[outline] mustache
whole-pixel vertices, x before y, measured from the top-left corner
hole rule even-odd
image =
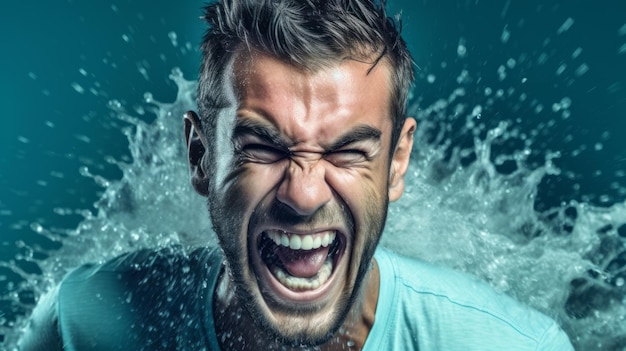
[[[251,219],[251,224],[256,224],[259,222],[274,223],[278,223],[289,226],[300,226],[314,228],[318,226],[338,223],[342,224],[352,232],[354,229],[354,218],[345,205],[334,203],[330,203],[326,204],[313,213],[308,215],[302,215],[293,210],[291,207],[279,201],[275,200],[265,209],[257,208],[254,213]]]

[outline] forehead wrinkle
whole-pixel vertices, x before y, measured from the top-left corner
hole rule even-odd
[[[348,123],[355,120],[357,115],[366,115],[372,112],[361,107],[364,99],[371,99],[374,92],[364,94],[341,65],[324,68],[314,71],[302,70],[261,53],[240,53],[233,69],[240,111],[251,111],[251,116],[269,122],[281,136],[293,146],[304,149],[316,149],[321,151],[336,144],[340,130],[335,121],[342,120]],[[379,64],[370,71],[361,71],[368,81],[385,71],[386,66]],[[388,110],[380,111],[381,116],[388,116]],[[355,68],[348,71],[355,72]]]
[[[312,101],[310,85],[302,72],[284,72],[284,68],[264,61],[263,65],[256,64],[252,59],[247,59],[242,69],[236,69],[237,81],[236,85],[240,111],[249,111],[272,124],[274,128],[286,136],[294,143],[299,139],[304,139],[302,133],[309,133],[307,126],[311,114],[310,105],[317,103]],[[289,79],[285,80],[285,73],[289,73]]]

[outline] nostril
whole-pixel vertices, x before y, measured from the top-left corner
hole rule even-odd
[[[292,164],[288,169],[287,173],[279,187],[277,193],[277,200],[288,206],[295,212],[300,215],[311,215],[331,200],[332,193],[325,179],[323,170],[319,170],[314,167],[304,169],[296,165]]]

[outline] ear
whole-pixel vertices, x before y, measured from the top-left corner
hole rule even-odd
[[[408,168],[413,142],[413,137],[416,127],[416,121],[409,116],[405,121],[396,146],[391,162],[389,180],[389,201],[397,201],[401,196],[404,190],[404,177]]]
[[[188,160],[190,167],[191,183],[196,192],[203,196],[208,196],[209,192],[209,179],[203,161],[208,145],[205,137],[202,133],[201,122],[197,114],[192,111],[187,111],[184,116],[184,130],[188,155]]]

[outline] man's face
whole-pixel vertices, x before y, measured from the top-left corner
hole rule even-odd
[[[239,302],[245,304],[258,323],[277,336],[295,343],[319,343],[337,329],[356,298],[383,228],[388,202],[392,121],[390,114],[390,74],[387,65],[380,63],[369,72],[371,64],[348,60],[330,68],[312,73],[303,71],[266,55],[254,52],[238,54],[232,67],[232,92],[235,108],[225,110],[218,116],[216,139],[210,152],[214,152],[215,169],[205,169],[212,174],[210,204],[213,223],[227,260],[230,275],[235,281]]]

